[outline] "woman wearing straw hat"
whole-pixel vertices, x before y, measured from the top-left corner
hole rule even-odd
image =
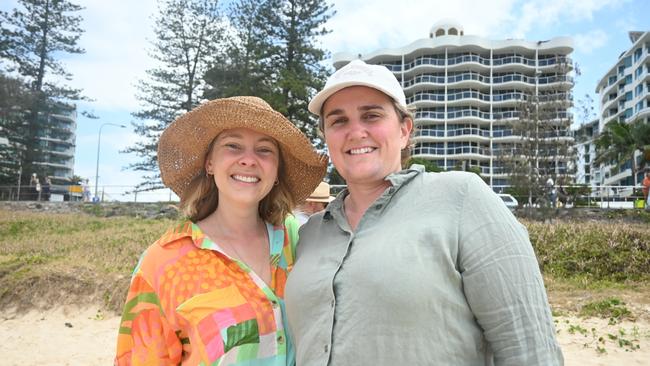
[[[310,216],[325,209],[328,203],[332,201],[335,197],[330,196],[330,188],[329,184],[325,182],[321,182],[307,199],[295,209],[293,213],[299,224],[302,225],[307,222]]]
[[[283,365],[293,362],[293,351],[284,326],[284,286],[287,274],[293,264],[297,224],[289,215],[296,202],[306,198],[323,178],[327,162],[316,153],[307,138],[284,117],[259,98],[249,97],[232,97],[208,102],[178,118],[160,135],[158,159],[163,182],[181,198],[181,207],[190,220],[170,230],[146,250],[136,267],[128,294],[118,337],[116,365]]]
[[[519,223],[500,199],[476,174],[461,172],[425,173],[421,165],[402,170],[402,152],[408,152],[413,120],[406,107],[405,95],[392,73],[382,66],[368,65],[357,59],[334,73],[309,105],[310,111],[320,116],[322,131],[334,166],[347,183],[347,187],[324,211],[313,216],[301,229],[296,261],[286,286],[287,318],[295,341],[297,366],[328,365],[559,365],[563,363],[539,267],[525,228]]]

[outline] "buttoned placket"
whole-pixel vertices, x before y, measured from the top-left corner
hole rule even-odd
[[[202,249],[214,251],[236,263],[266,296],[272,307],[277,330],[276,341],[279,354],[283,349],[286,353],[286,333],[283,321],[282,309],[280,304],[281,300],[276,295],[272,286],[275,281],[275,275],[278,268],[277,264],[271,264],[271,284],[267,284],[247,264],[235,258],[230,256],[216,243],[205,236],[203,242],[200,246]],[[269,261],[275,255],[281,255],[284,243],[284,230],[275,230],[272,224],[266,223],[270,254]],[[264,291],[267,287],[269,291]]]
[[[358,224],[356,230],[351,229],[344,213],[343,205],[342,204],[327,211],[324,218],[324,220],[334,220],[339,230],[349,236],[344,254],[340,259],[337,267],[332,277],[330,287],[331,291],[329,327],[330,329],[328,340],[324,340],[323,351],[327,360],[328,366],[331,361],[331,345],[333,341],[333,330],[335,318],[336,304],[336,292],[334,286],[335,279],[349,254],[355,239],[355,235],[363,230],[366,222],[373,222],[383,211],[394,194],[398,189],[393,186],[391,186],[366,210]]]

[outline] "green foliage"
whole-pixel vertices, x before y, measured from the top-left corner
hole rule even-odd
[[[220,47],[223,40],[222,19],[216,2],[209,0],[164,0],[160,6],[158,14],[155,19],[154,31],[156,38],[153,42],[154,49],[149,55],[158,62],[157,66],[147,71],[147,78],[138,83],[138,99],[142,102],[143,108],[132,115],[139,120],[133,123],[134,132],[143,138],[122,152],[134,154],[142,160],[127,167],[148,174],[136,190],[155,189],[162,187],[157,165],[157,145],[160,134],[175,118],[196,106],[202,93],[203,76],[210,66],[216,63],[220,54]]]
[[[410,158],[406,166],[407,167],[411,166],[413,164],[417,164],[422,165],[425,167],[425,171],[430,172],[441,172],[444,170],[440,168],[439,168],[437,164],[434,162],[430,160],[422,158]]]
[[[613,164],[615,169],[617,170],[628,161],[632,161],[632,174],[635,186],[637,184],[636,179],[639,168],[647,164],[650,157],[650,124],[638,119],[629,123],[612,120],[605,125],[604,129],[596,141],[597,153],[594,163],[599,164]],[[639,167],[634,156],[636,152],[642,152],[642,162]]]
[[[236,95],[255,95],[263,98],[275,109],[284,115],[309,137],[313,144],[319,148],[323,146],[317,130],[317,119],[308,112],[307,105],[315,93],[322,88],[329,71],[323,64],[326,52],[318,46],[319,38],[330,32],[323,26],[334,13],[329,4],[322,0],[267,0],[263,1],[239,0],[232,4],[228,13],[234,33],[226,49],[226,53],[220,63],[207,72],[205,80],[208,85],[205,97],[218,98]]]
[[[580,313],[581,316],[591,317],[612,318],[619,322],[625,318],[633,318],[633,316],[629,309],[625,306],[626,303],[617,298],[611,297],[601,300],[588,303],[582,306]]]
[[[80,90],[71,88],[57,81],[67,81],[73,76],[67,72],[59,59],[65,54],[79,54],[85,51],[77,45],[83,31],[80,26],[82,19],[77,13],[83,8],[67,0],[18,0],[19,6],[8,12],[0,11],[0,69],[17,73],[19,78],[12,80],[4,75],[0,81],[3,85],[0,89],[5,89],[8,84],[11,88],[9,100],[4,100],[10,105],[0,105],[0,129],[9,141],[9,146],[0,151],[1,162],[9,156],[14,163],[5,164],[0,168],[8,171],[4,175],[17,176],[17,164],[23,168],[23,183],[28,183],[30,174],[35,171],[40,177],[47,173],[39,162],[43,157],[43,145],[38,132],[54,127],[47,115],[56,112],[64,102],[82,99]],[[11,118],[6,118],[9,112]]]
[[[516,107],[517,119],[509,123],[513,136],[518,137],[517,141],[511,144],[498,144],[494,147],[509,177],[510,184],[519,194],[515,196],[521,202],[534,201],[534,197],[548,197],[550,187],[546,186],[547,179],[551,178],[557,183],[563,178],[569,179],[570,174],[568,162],[572,160],[574,141],[570,134],[571,118],[565,116],[560,113],[567,110],[569,102],[564,95],[536,95],[531,93]]]
[[[588,281],[610,281],[619,282],[643,280],[650,280],[650,231],[646,225],[638,225],[582,221],[578,223],[565,223],[547,224],[531,222],[527,224],[531,241],[536,253],[540,267],[545,274],[558,278],[573,279],[579,278]]]

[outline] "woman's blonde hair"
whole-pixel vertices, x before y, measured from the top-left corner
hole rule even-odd
[[[217,209],[218,205],[218,190],[214,180],[213,176],[207,174],[205,169],[201,169],[200,174],[193,178],[180,201],[180,206],[183,213],[193,222],[199,221],[207,217]],[[276,183],[271,190],[260,202],[258,208],[260,217],[265,221],[277,226],[281,225],[288,214],[292,212],[296,204],[295,199],[283,177],[286,176],[284,163],[280,152],[279,157],[277,179]],[[212,152],[217,136],[211,143],[204,158],[204,163]],[[276,141],[276,145],[280,149]]]

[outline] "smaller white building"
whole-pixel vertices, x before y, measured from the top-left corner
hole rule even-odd
[[[573,131],[575,141],[576,155],[576,161],[575,182],[578,184],[585,184],[591,186],[592,190],[600,185],[601,178],[599,169],[597,165],[593,163],[596,156],[596,140],[599,134],[599,120],[596,119],[582,125]]]
[[[628,123],[638,120],[650,123],[650,31],[641,32],[633,31],[628,33],[632,46],[621,54],[616,62],[601,79],[597,84],[596,91],[599,95],[600,107],[599,131],[603,131],[606,124],[613,120]],[[632,176],[632,162],[630,160],[619,169],[609,166],[602,167],[602,185],[617,185],[630,186],[634,185],[635,180]],[[637,172],[636,183],[642,182],[643,172]],[[640,163],[640,153],[635,157]]]

